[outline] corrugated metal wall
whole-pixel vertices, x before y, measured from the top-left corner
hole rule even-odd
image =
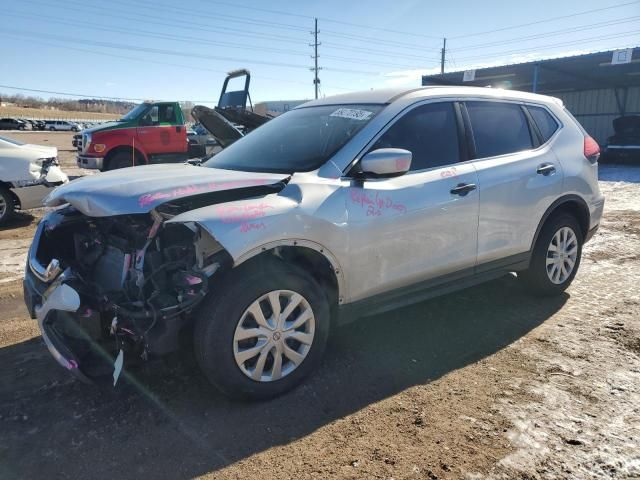
[[[572,92],[554,93],[549,95],[561,98],[569,110],[580,122],[583,126],[601,145],[606,143],[606,138],[613,134],[612,120],[621,116],[616,99],[614,88],[604,89],[588,90]],[[626,95],[626,102],[624,102],[624,109],[627,115],[633,114],[640,115],[640,87],[628,87]],[[618,89],[621,101],[625,100],[624,90]]]

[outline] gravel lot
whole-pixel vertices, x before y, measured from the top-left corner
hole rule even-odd
[[[607,197],[604,222],[598,234],[586,247],[578,276],[564,297],[541,300],[527,296],[514,276],[383,315],[365,319],[335,332],[323,366],[308,382],[288,395],[272,401],[252,404],[230,402],[210,388],[189,355],[172,357],[132,372],[134,380],[112,389],[101,389],[75,382],[51,359],[21,301],[20,270],[40,212],[19,215],[11,228],[0,229],[0,441],[0,478],[8,478],[213,478],[356,478],[475,479],[640,478],[640,168],[601,166],[601,187]],[[33,132],[16,135],[29,141],[70,148],[70,134]],[[73,168],[73,152],[60,152],[64,167],[72,176],[86,173]]]

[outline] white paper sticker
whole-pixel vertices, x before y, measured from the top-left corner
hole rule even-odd
[[[613,65],[631,63],[632,59],[633,52],[633,48],[628,48],[626,49],[614,50],[611,63]]]
[[[332,117],[338,117],[351,119],[356,120],[366,120],[370,118],[373,112],[365,110],[354,109],[346,108],[340,108],[329,115]]]
[[[472,81],[476,80],[475,79],[476,70],[474,69],[472,70],[468,70],[464,71],[463,76],[463,82]]]
[[[115,386],[121,373],[123,366],[123,351],[121,348],[116,359],[114,362],[114,369],[113,376],[114,382],[113,384],[115,388]]]

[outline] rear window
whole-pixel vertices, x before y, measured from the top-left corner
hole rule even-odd
[[[477,157],[484,158],[513,153],[530,149],[533,146],[528,124],[524,113],[519,105],[506,103],[492,102],[466,102],[475,141]]]
[[[547,142],[551,138],[558,128],[559,126],[557,122],[547,110],[541,107],[527,106],[528,110],[533,118],[536,125],[542,136],[542,143]]]

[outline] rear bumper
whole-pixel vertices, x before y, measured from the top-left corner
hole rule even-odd
[[[77,163],[78,167],[88,169],[95,169],[102,170],[104,165],[104,157],[93,157],[81,155],[78,155],[77,159]]]

